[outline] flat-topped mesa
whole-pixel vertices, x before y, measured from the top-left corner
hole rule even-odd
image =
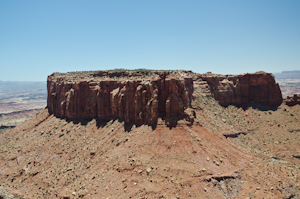
[[[188,109],[191,108],[191,100],[193,89],[193,82],[189,71],[149,71],[145,70],[137,71],[115,71],[99,71],[83,72],[59,73],[54,73],[48,77],[47,83],[48,95],[47,105],[50,113],[56,116],[69,119],[90,119],[97,118],[101,120],[118,119],[124,120],[127,124],[132,122],[138,125],[147,124],[152,126],[156,124],[159,117],[163,118],[167,121],[176,121],[179,119],[186,118],[192,122],[193,113]]]
[[[250,74],[234,75],[218,75],[210,73],[202,74],[197,74],[190,71],[153,71],[141,69],[133,71],[122,70],[54,73],[48,77],[47,81],[48,97],[47,104],[49,112],[55,116],[70,119],[90,119],[97,118],[101,120],[118,119],[124,120],[127,124],[132,122],[138,125],[147,124],[152,126],[156,125],[158,118],[163,118],[168,125],[175,125],[176,121],[183,118],[187,120],[192,124],[196,113],[192,110],[192,95],[194,90],[200,87],[204,95],[214,97],[222,106],[235,105],[247,105],[252,101],[271,106],[282,104],[282,97],[280,89],[272,74],[260,72]]]
[[[237,75],[216,75],[211,73],[201,74],[197,74],[194,80],[201,82],[200,86],[207,90],[222,106],[227,106],[231,104],[236,105],[246,105],[253,101],[261,104],[273,106],[276,105],[280,105],[282,102],[282,96],[280,88],[278,84],[276,83],[273,75],[269,73],[261,72],[256,72],[256,73]]]

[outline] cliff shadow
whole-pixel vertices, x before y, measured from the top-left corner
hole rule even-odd
[[[138,125],[132,122],[133,123],[126,124],[124,120],[120,119],[116,119],[116,118],[114,119],[106,120],[102,120],[96,119],[97,121],[97,128],[101,128],[105,126],[109,126],[107,125],[114,123],[116,121],[118,121],[120,123],[124,123],[123,128],[124,126],[124,131],[126,132],[130,132],[132,130],[133,126],[134,126],[138,127],[142,125]]]
[[[139,125],[134,123],[134,122],[127,124],[126,124],[124,120],[116,118],[106,119],[107,120],[96,118],[87,119],[89,118],[72,119],[68,119],[63,117],[56,116],[54,115],[55,117],[60,119],[65,120],[69,123],[72,122],[75,124],[79,124],[84,126],[89,125],[87,124],[93,120],[96,120],[96,125],[98,129],[100,128],[107,127],[112,124],[116,121],[117,121],[120,123],[124,123],[124,130],[125,132],[129,132],[132,130],[133,126],[139,127],[148,124],[143,124]],[[152,127],[152,130],[155,130],[157,126],[157,122],[153,125],[148,125]]]
[[[120,122],[124,122],[124,130],[125,132],[129,132],[131,131],[133,126],[138,127],[143,126],[141,125],[146,125],[148,124],[142,124],[140,125],[133,122],[128,124],[126,124],[123,120],[119,119],[117,120]],[[155,130],[157,126],[157,122],[153,125],[149,125],[147,125],[152,127],[152,130]]]
[[[85,126],[94,119],[88,119],[84,118],[78,119],[69,119],[61,117],[54,116],[61,119],[65,119],[68,123],[73,122],[75,124],[79,124]]]
[[[128,124],[124,123],[124,131],[126,132],[130,132],[132,128],[135,124],[134,123],[130,123]]]
[[[101,120],[97,118],[96,119],[96,125],[98,129],[108,125],[108,124],[110,120],[102,120],[104,119]]]
[[[246,104],[238,105],[233,105],[239,108],[242,108],[244,111],[251,107],[251,108],[256,109],[262,111],[276,111],[281,104],[272,106],[259,103],[260,102],[251,101],[253,102],[250,102]]]
[[[153,131],[154,130],[155,130],[157,126],[157,123],[151,126]]]

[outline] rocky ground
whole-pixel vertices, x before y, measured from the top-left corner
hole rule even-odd
[[[178,120],[176,126],[171,127],[167,126],[164,117],[159,117],[156,126],[141,125],[137,126],[133,123],[125,124],[125,121],[119,119],[103,121],[97,119],[83,120],[72,120],[56,117],[46,108],[22,124],[0,135],[0,175],[1,189],[6,190],[16,198],[244,198],[300,198],[299,176],[300,168],[300,147],[299,143],[300,129],[300,105],[288,106],[283,103],[278,106],[270,106],[252,102],[247,106],[230,105],[223,107],[208,93],[205,85],[198,83],[194,85],[193,100],[191,106],[196,115],[193,124],[183,119]],[[5,194],[0,193],[1,198],[9,198]]]
[[[197,117],[195,124],[191,126],[179,122],[176,128],[169,128],[161,120],[154,131],[150,126],[125,125],[123,121],[110,121],[103,123],[95,120],[80,122],[67,121],[48,114],[47,108],[43,110],[38,114],[23,124],[1,135],[0,177],[2,185],[12,193],[27,198],[54,198],[63,197],[78,198],[82,197],[91,198],[210,198],[299,198],[299,132],[300,106],[289,107],[283,104],[276,109],[266,111],[251,107],[245,110],[234,106],[222,107],[213,99],[202,97],[200,103],[200,108],[196,111]]]

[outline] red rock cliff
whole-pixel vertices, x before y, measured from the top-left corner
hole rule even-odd
[[[226,106],[230,104],[239,105],[243,105],[253,101],[268,105],[280,105],[282,101],[281,90],[271,74],[260,72],[252,74],[236,75],[217,75],[209,73],[203,74],[197,74],[187,71],[178,71],[166,72],[141,70],[143,71],[95,71],[85,72],[55,73],[49,76],[47,81],[48,97],[47,105],[50,113],[60,117],[70,119],[95,118],[107,120],[110,119],[120,119],[128,123],[155,125],[159,117],[164,119],[168,123],[174,123],[179,119],[186,118],[192,125],[195,114],[191,108],[192,94],[195,88],[202,88],[203,93],[214,97],[222,106]]]
[[[262,72],[257,72],[257,73],[238,75],[217,75],[209,73],[196,75],[195,79],[206,92],[211,94],[222,106],[227,106],[231,104],[236,105],[245,105],[252,101],[271,106],[276,105],[280,105],[282,102],[282,96],[281,91],[279,85],[275,81],[273,75],[268,73]]]
[[[135,72],[100,71],[98,72],[87,72],[69,73],[63,74],[59,73],[55,73],[49,76],[47,81],[48,97],[47,103],[49,112],[59,117],[71,119],[78,119],[85,118],[90,119],[94,118],[105,119],[119,119],[123,120],[127,123],[133,122],[139,125],[143,124],[156,125],[159,116],[167,120],[175,120],[188,116],[185,110],[191,107],[191,98],[193,90],[193,82],[191,77],[187,77],[186,72],[179,73],[159,72],[147,72],[149,71]]]

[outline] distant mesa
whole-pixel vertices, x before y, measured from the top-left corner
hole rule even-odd
[[[282,71],[282,73],[289,73],[293,74],[296,73],[300,74],[300,70],[296,70],[292,71]]]
[[[156,126],[158,118],[162,118],[168,126],[172,126],[176,125],[178,120],[184,120],[188,125],[192,125],[196,116],[194,110],[193,101],[197,99],[195,92],[215,98],[221,106],[236,105],[246,105],[253,101],[266,105],[273,106],[280,105],[282,101],[282,96],[279,86],[275,81],[273,75],[263,72],[259,72],[251,74],[235,75],[218,75],[210,73],[203,74],[199,74],[184,70],[168,71],[140,69],[131,71],[122,69],[103,71],[69,72],[70,73],[54,73],[48,76],[47,83],[48,96],[47,103],[49,113],[59,117],[66,118],[71,120],[78,119],[91,119],[96,118],[102,120],[119,119],[125,121],[126,124],[133,123],[139,125],[146,124],[152,126]]]
[[[300,70],[295,70],[293,71],[283,71],[280,73],[274,73],[276,79],[300,79]]]

